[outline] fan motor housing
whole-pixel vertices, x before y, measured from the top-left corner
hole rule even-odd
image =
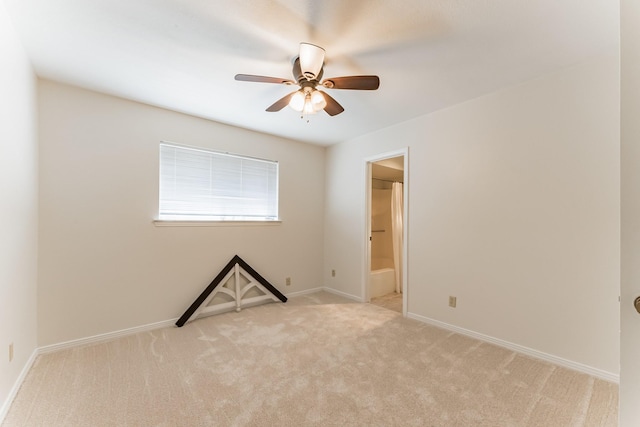
[[[303,73],[300,66],[300,62],[299,57],[296,57],[294,61],[293,68],[293,75],[298,84],[303,88],[310,85],[314,88],[318,85],[323,75],[323,68],[321,68],[317,76],[312,73],[308,72],[307,73]]]

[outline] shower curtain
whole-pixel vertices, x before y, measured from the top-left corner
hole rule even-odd
[[[396,290],[397,294],[402,292],[402,265],[403,256],[402,252],[403,248],[403,184],[395,181],[392,186],[391,199],[392,235],[393,253]]]

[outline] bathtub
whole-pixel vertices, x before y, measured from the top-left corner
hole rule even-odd
[[[369,288],[369,297],[373,298],[389,294],[395,292],[395,273],[393,268],[384,268],[380,269],[370,271]]]

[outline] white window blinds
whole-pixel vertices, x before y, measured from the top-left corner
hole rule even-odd
[[[160,151],[159,220],[187,220],[204,221],[208,220],[269,221],[278,219],[278,166],[277,162],[161,143]]]

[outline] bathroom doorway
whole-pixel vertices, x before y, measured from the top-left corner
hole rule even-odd
[[[399,312],[406,316],[407,299],[406,278],[406,207],[407,203],[406,178],[407,153],[405,149],[401,152],[387,153],[367,161],[367,228],[368,244],[365,280],[365,300],[376,305]]]

